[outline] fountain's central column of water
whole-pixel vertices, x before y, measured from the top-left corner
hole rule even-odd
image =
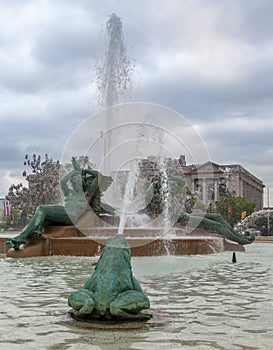
[[[132,67],[128,58],[125,45],[121,19],[116,14],[112,14],[106,24],[107,34],[107,47],[106,52],[101,64],[97,68],[97,78],[98,100],[100,107],[104,109],[108,107],[106,121],[104,126],[104,130],[101,131],[102,138],[104,139],[104,172],[109,173],[114,170],[111,161],[110,152],[113,146],[114,142],[112,139],[112,130],[114,125],[113,120],[113,112],[111,108],[113,106],[123,102],[128,102],[131,82]]]
[[[134,200],[135,194],[134,195],[136,184],[138,179],[139,171],[139,165],[138,160],[134,159],[131,165],[126,184],[124,193],[123,204],[120,215],[120,221],[119,225],[118,234],[123,234],[124,229],[126,224],[127,216],[131,210],[132,212],[133,210],[132,205]]]
[[[110,154],[112,149],[116,146],[113,137],[114,119],[112,106],[116,105],[122,102],[128,102],[131,81],[132,67],[128,58],[125,45],[121,19],[116,14],[112,14],[106,24],[108,39],[107,48],[105,56],[101,66],[98,67],[97,76],[98,74],[98,80],[97,84],[99,93],[99,102],[102,108],[107,108],[107,115],[104,129],[101,133],[104,140],[104,172],[111,174],[114,169],[114,165],[112,164]],[[133,195],[135,184],[137,177],[137,170],[138,166],[137,162],[133,162],[131,165],[124,194],[123,202],[121,210],[119,230],[118,233],[122,235],[126,222],[126,215],[133,200]]]
[[[133,69],[127,54],[124,39],[122,23],[118,15],[112,14],[106,24],[107,36],[107,49],[102,64],[98,67],[97,74],[98,80],[97,84],[99,95],[99,102],[102,108],[107,108],[105,121],[101,135],[103,139],[104,151],[103,172],[110,175],[117,170],[113,155],[122,139],[116,130],[124,123],[130,128],[136,121],[131,119],[137,115],[129,110],[125,118],[117,116],[118,110],[118,104],[129,101]],[[164,231],[168,232],[170,229],[169,216],[169,205],[167,175],[164,167],[163,148],[163,139],[162,130],[154,126],[159,123],[144,123],[142,130],[140,126],[135,140],[134,151],[138,156],[133,155],[130,159],[130,166],[128,170],[128,175],[121,206],[119,206],[120,222],[118,233],[122,234],[126,224],[126,220],[129,213],[136,213],[133,207],[135,203],[136,186],[139,178],[139,158],[144,157],[144,152],[139,144],[147,142],[148,137],[152,145],[151,150],[152,154],[160,158],[159,163],[163,177],[163,181],[161,187],[164,194],[162,194],[164,211]],[[113,193],[113,188],[110,187],[108,192],[104,198],[108,197],[109,203],[115,203],[115,197]],[[146,157],[150,147],[145,147]],[[117,123],[116,117],[122,122]],[[130,137],[128,133],[128,142]],[[142,120],[144,121],[143,115]]]

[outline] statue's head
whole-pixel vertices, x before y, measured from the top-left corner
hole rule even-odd
[[[105,247],[104,248],[99,261],[101,265],[109,266],[110,269],[115,269],[120,268],[122,269],[127,268],[131,271],[131,264],[130,260],[131,256],[131,252],[129,244],[125,237],[121,234],[118,234],[113,237],[109,238]]]
[[[94,190],[94,178],[91,176],[84,176],[82,180],[83,184],[83,188],[84,192],[92,193]]]

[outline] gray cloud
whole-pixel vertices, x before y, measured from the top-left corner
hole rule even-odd
[[[2,25],[0,43],[0,120],[1,126],[0,153],[1,195],[5,194],[8,184],[6,174],[11,174],[9,179],[17,179],[24,152],[31,145],[42,153],[48,152],[50,156],[59,157],[68,138],[79,123],[97,110],[95,85],[95,64],[102,55],[105,44],[103,33],[106,20],[112,12],[116,12],[123,21],[128,51],[135,65],[135,87],[138,100],[164,105],[182,114],[195,126],[207,145],[211,158],[219,163],[236,162],[246,166],[269,185],[273,187],[272,148],[271,136],[273,129],[272,121],[273,99],[273,52],[272,48],[273,36],[273,5],[271,0],[246,0],[238,1],[218,0],[170,1],[156,0],[132,2],[103,0],[96,4],[87,0],[46,1],[16,0],[0,3],[0,20]]]

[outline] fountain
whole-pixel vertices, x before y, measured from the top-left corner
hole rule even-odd
[[[111,40],[107,58],[106,93],[105,103],[108,108],[91,118],[78,129],[68,143],[64,151],[63,160],[72,160],[72,170],[62,177],[60,183],[64,198],[64,205],[39,206],[30,222],[20,234],[7,240],[7,257],[22,257],[29,258],[35,256],[60,255],[100,256],[92,273],[83,284],[85,267],[81,272],[81,278],[77,280],[79,270],[77,260],[70,266],[69,273],[65,272],[65,263],[61,268],[61,275],[68,281],[69,289],[68,303],[71,308],[68,318],[58,316],[61,329],[73,326],[96,329],[137,329],[141,327],[166,327],[171,318],[170,314],[164,312],[165,302],[160,299],[160,306],[153,309],[148,313],[142,311],[150,309],[150,302],[156,302],[159,287],[164,292],[159,281],[163,276],[151,278],[151,269],[148,273],[151,284],[142,279],[146,288],[142,288],[133,273],[131,256],[148,256],[167,255],[206,254],[229,250],[244,251],[242,244],[252,243],[252,238],[238,236],[228,224],[215,214],[190,215],[183,211],[183,206],[178,199],[184,187],[184,179],[170,170],[165,162],[166,154],[174,154],[166,145],[172,145],[176,142],[186,151],[191,144],[202,144],[188,123],[184,118],[183,142],[173,131],[169,131],[162,117],[169,113],[178,115],[162,107],[144,104],[132,104],[116,105],[118,93],[114,82],[117,78],[114,74],[115,69],[109,67],[113,57],[112,50],[118,52],[117,48],[121,48],[124,55],[124,45],[118,45],[116,40],[122,38],[120,30],[121,21],[113,14],[107,24],[110,35],[114,35],[115,41]],[[80,149],[86,155],[100,154],[97,150],[101,150],[99,170],[88,168],[82,169],[75,158],[75,149]],[[158,168],[150,179],[142,174],[141,164],[150,154],[154,155]],[[185,260],[173,259],[178,268],[175,287],[179,291]],[[21,335],[14,340],[3,339],[3,346],[30,341],[27,336]],[[165,259],[159,273],[164,275],[163,280],[167,281],[170,272],[166,267],[171,262]],[[136,339],[135,343],[129,345],[133,349],[147,349],[148,343]],[[52,267],[41,261],[41,265],[37,268],[43,277]],[[23,270],[38,263],[32,260],[26,259],[21,266]],[[119,175],[126,173],[124,185],[118,188]],[[54,335],[50,346],[54,347],[61,342]],[[4,271],[10,271],[12,263],[10,259],[5,265]],[[9,307],[8,312],[4,311],[9,319],[14,317],[8,314],[17,308]],[[18,302],[26,306],[28,300],[19,298]],[[90,146],[90,129],[97,137],[93,138]],[[77,341],[74,348],[87,345]],[[99,144],[102,134],[104,138],[102,150]],[[41,281],[35,285],[40,295]],[[41,339],[42,329],[34,338]],[[51,258],[59,265],[60,261],[57,257]],[[42,347],[37,339],[34,346]],[[168,289],[165,295],[173,298]],[[159,264],[159,260],[154,260],[155,267]],[[70,281],[71,274],[77,277]],[[63,290],[63,294],[68,295],[67,290]],[[21,325],[25,325],[25,321],[21,320]],[[226,241],[225,237],[235,242]],[[187,281],[191,288],[192,281]],[[128,62],[123,59],[117,62]],[[64,310],[56,311],[65,314]],[[112,167],[119,170],[114,172]],[[136,226],[130,225],[134,221]],[[180,298],[180,291],[176,297]]]
[[[242,244],[252,243],[253,238],[239,236],[217,215],[204,213],[189,215],[183,211],[183,207],[176,198],[184,183],[181,176],[170,175],[165,163],[166,156],[174,156],[175,149],[179,149],[197,162],[200,155],[210,158],[202,141],[192,126],[184,117],[164,107],[145,103],[134,103],[118,104],[127,93],[132,71],[123,40],[122,25],[121,20],[114,13],[107,22],[108,42],[105,58],[98,70],[98,87],[100,104],[105,108],[81,124],[68,141],[63,154],[62,163],[72,160],[73,170],[61,179],[61,185],[64,196],[65,206],[39,206],[32,220],[19,236],[9,239],[6,244],[10,249],[6,255],[10,257],[22,257],[59,254],[64,255],[96,255],[105,246],[107,238],[117,233],[125,236],[129,241],[133,255],[195,254],[207,254],[227,249],[234,250],[243,250]],[[150,157],[151,153],[156,160],[159,168],[154,175],[160,178],[160,195],[154,182],[141,175],[140,163]],[[77,152],[96,159],[99,164],[99,171],[92,169],[81,169],[74,158]],[[119,175],[127,172],[126,181],[123,191],[116,189]],[[139,225],[132,227],[128,226],[130,216],[137,216],[142,219]],[[161,203],[159,211],[147,210],[159,195]],[[50,221],[52,225],[45,228],[45,221]],[[226,241],[225,237],[240,244]],[[100,142],[103,135],[103,146]],[[170,125],[169,119],[174,125]]]
[[[151,120],[170,111],[150,105],[133,104],[135,115],[128,105],[114,107],[87,121],[68,143],[64,156],[72,161],[73,168],[62,180],[62,187],[66,201],[64,207],[39,207],[30,225],[19,235],[10,239],[7,244],[10,248],[6,255],[10,257],[26,257],[26,259],[0,259],[1,274],[0,279],[1,288],[0,296],[5,302],[0,304],[1,347],[11,349],[103,349],[200,349],[270,349],[273,333],[271,324],[272,286],[272,260],[271,247],[251,245],[247,254],[236,254],[237,264],[232,264],[228,250],[242,250],[242,245],[226,241],[225,236],[242,244],[250,243],[251,239],[240,240],[226,223],[216,216],[204,215],[189,215],[180,209],[176,196],[183,185],[180,177],[168,172],[164,163],[164,145],[169,144],[170,139],[159,142],[149,135],[150,131],[158,136],[158,131],[168,130],[167,126]],[[103,196],[119,179],[93,169],[81,169],[72,155],[79,143],[86,152],[90,149],[90,132],[85,138],[85,131],[95,129],[94,134],[111,135],[111,143],[107,143],[102,152],[106,159],[101,168],[109,170],[109,154],[115,146],[117,124],[119,135],[126,125],[126,135],[138,135],[138,131],[145,129],[144,137],[136,137],[133,149],[137,156],[130,158],[128,179],[125,185],[122,206],[113,200],[113,187],[108,198]],[[159,171],[158,175],[161,188],[159,205],[160,209],[156,214],[146,209],[154,207],[158,196],[157,182],[146,183],[140,180],[139,164],[147,155],[138,151],[143,149],[149,152],[159,148]],[[185,128],[184,144],[195,145],[201,142],[184,119],[180,120]],[[128,213],[141,218],[135,227],[130,227]],[[110,131],[102,128],[110,112],[112,117]],[[128,115],[144,116],[129,125]],[[50,218],[55,225],[45,227],[44,218]],[[73,309],[70,313],[72,318],[67,316],[67,297],[69,293],[68,302]],[[71,195],[80,205],[73,207],[68,199]],[[32,259],[32,256],[56,255],[49,258]],[[93,145],[93,150],[98,151],[99,135]],[[82,286],[87,270],[91,270],[91,275]],[[133,268],[141,283],[143,290],[133,274]],[[143,313],[152,304],[151,314]],[[173,256],[166,256],[166,239],[168,251]],[[116,332],[105,332],[106,326]],[[195,254],[190,260],[185,254]],[[172,236],[170,240],[166,237],[171,230]],[[174,140],[174,133],[166,133]],[[143,256],[131,258],[130,245],[133,256]],[[206,254],[220,251],[222,254]],[[214,233],[205,234],[213,228]],[[120,23],[114,15],[115,23]]]

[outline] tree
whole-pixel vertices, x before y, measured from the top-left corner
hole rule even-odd
[[[254,211],[255,207],[255,203],[253,203],[241,197],[235,197],[231,194],[230,193],[228,194],[219,198],[221,199],[217,202],[215,212],[218,213],[227,221],[233,226],[237,223],[241,221],[241,215],[243,211],[246,211],[247,215],[249,215]]]
[[[90,161],[88,156],[78,156],[80,157],[75,157],[76,160],[82,169],[92,169],[96,166],[95,165],[94,163]],[[60,170],[60,178],[69,172],[73,169],[73,166],[71,162],[67,163],[65,163],[61,165]]]
[[[34,154],[30,159],[26,153],[24,164],[28,170],[24,170],[22,175],[27,183],[27,187],[20,183],[11,185],[7,196],[11,203],[14,210],[30,217],[33,215],[37,206],[43,204],[55,204],[61,202],[60,193],[59,180],[60,164],[58,160],[56,162],[45,154],[44,159],[39,155]]]
[[[269,220],[267,216],[268,215],[263,215],[265,216],[258,217],[254,222],[253,226],[259,230],[261,231],[262,235],[267,235],[268,233],[273,231],[273,216],[270,215]],[[268,224],[269,222],[269,226],[268,228]]]

